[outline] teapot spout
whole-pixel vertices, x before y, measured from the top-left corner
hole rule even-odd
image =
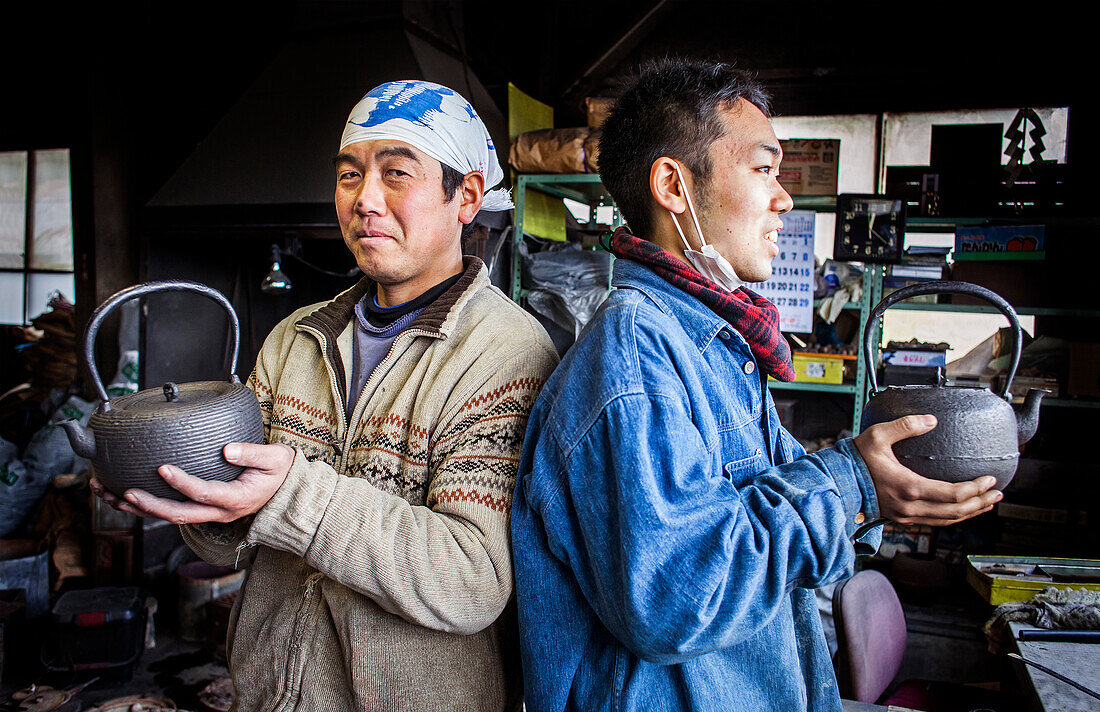
[[[81,457],[89,460],[94,459],[97,449],[94,434],[88,429],[80,424],[79,420],[71,419],[58,423],[65,430],[71,445],[75,453]]]
[[[1021,446],[1029,441],[1035,434],[1039,421],[1040,403],[1044,395],[1048,394],[1050,390],[1030,388],[1023,403],[1015,406],[1014,410],[1016,414],[1018,433],[1018,441]]]

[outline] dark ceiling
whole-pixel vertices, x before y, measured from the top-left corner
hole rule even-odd
[[[0,78],[6,99],[0,130],[0,149],[86,141],[94,124],[97,140],[118,140],[130,146],[141,203],[155,192],[291,37],[412,15],[428,17],[451,11],[452,20],[425,29],[441,45],[461,46],[477,76],[504,110],[508,81],[555,108],[558,126],[582,124],[581,100],[588,94],[614,95],[631,69],[646,58],[667,54],[684,54],[732,60],[756,72],[774,92],[776,114],[845,113],[1000,106],[1083,104],[1092,90],[1095,63],[1083,11],[1056,2],[1017,8],[999,2],[979,10],[966,3],[935,6],[928,3],[780,3],[688,0],[548,0],[541,2],[454,0],[339,2],[272,0],[263,4],[201,1],[128,11],[84,8],[68,15],[49,6],[3,23],[12,31],[4,44]]]

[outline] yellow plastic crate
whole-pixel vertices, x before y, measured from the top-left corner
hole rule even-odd
[[[1100,582],[1089,582],[1093,577],[1069,577],[1058,580],[1045,574],[1044,566],[1053,571],[1095,572],[1095,578],[1100,580],[1100,560],[1045,557],[1022,557],[983,555],[969,555],[967,559],[966,577],[969,584],[991,605],[998,605],[1009,602],[1028,600],[1045,588],[1052,587],[1063,589],[1069,588],[1100,591]],[[1002,568],[1004,572],[997,572],[994,567]]]
[[[844,381],[844,369],[846,361],[854,361],[855,356],[832,354],[794,352],[792,355],[794,368],[796,373],[795,381],[807,383],[840,384]]]

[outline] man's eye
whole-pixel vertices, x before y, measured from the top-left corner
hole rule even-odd
[[[403,177],[409,175],[409,174],[399,169],[395,169],[391,168],[386,171],[386,175],[397,177]]]
[[[338,173],[338,180],[342,181],[358,177],[358,173],[354,171],[342,171]]]

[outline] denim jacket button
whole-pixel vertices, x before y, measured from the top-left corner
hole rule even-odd
[[[865,520],[865,515],[861,512],[856,515],[854,519],[854,523],[858,525],[862,524]]]
[[[723,340],[728,341],[731,337],[730,332],[726,329],[721,329],[718,333],[719,337]]]
[[[745,361],[743,368],[744,373],[748,375],[753,373],[755,369],[755,365],[753,361]]]

